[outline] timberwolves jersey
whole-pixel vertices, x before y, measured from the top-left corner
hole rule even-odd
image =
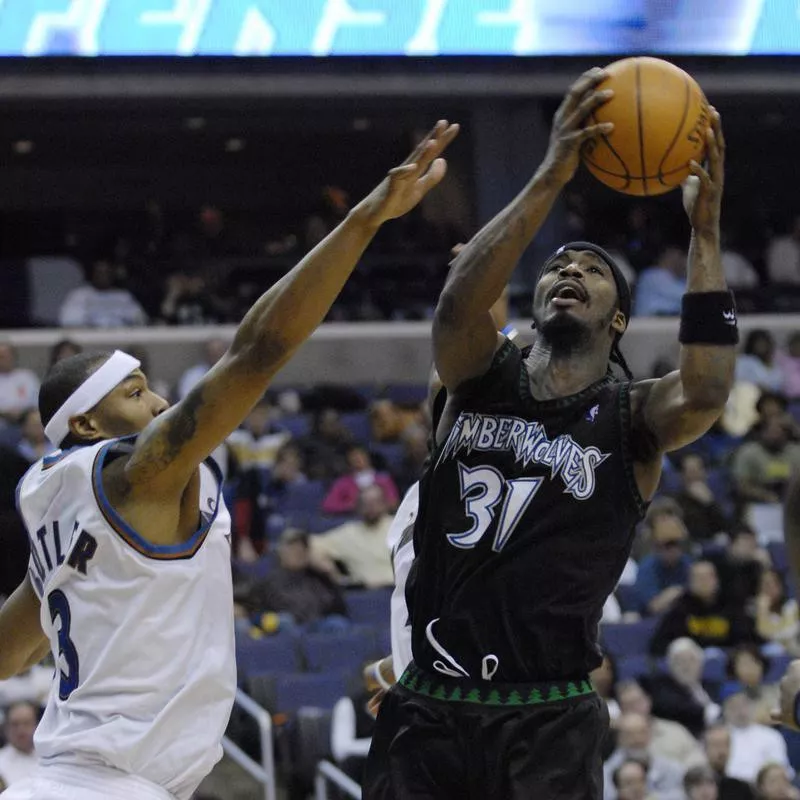
[[[175,546],[152,546],[127,525],[107,502],[102,481],[103,465],[133,446],[128,438],[56,452],[33,465],[18,486],[18,506],[29,534],[31,549],[29,577],[41,601],[41,625],[51,644],[57,667],[44,715],[35,735],[35,748],[44,765],[112,767],[161,785],[178,798],[188,798],[222,755],[220,741],[229,718],[236,686],[230,557],[230,518],[220,494],[220,476],[213,460],[201,465],[200,525],[190,540]]]
[[[417,558],[408,589],[414,661],[422,669],[454,677],[512,682],[527,682],[581,678],[601,663],[596,638],[604,602],[615,586],[629,555],[635,525],[646,508],[635,485],[629,445],[629,385],[607,377],[573,396],[544,401],[532,398],[523,352],[507,341],[499,350],[488,373],[461,388],[450,403],[457,403],[455,423],[444,441],[437,446],[421,487],[420,509],[414,535]]]

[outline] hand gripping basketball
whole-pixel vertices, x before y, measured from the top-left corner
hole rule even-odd
[[[683,204],[694,231],[700,234],[718,232],[721,209],[721,201],[724,183],[724,167],[725,143],[719,114],[712,106],[710,124],[705,131],[707,160],[707,168],[703,168],[697,161],[691,160],[689,166],[691,174],[683,184]]]
[[[596,89],[608,76],[604,69],[593,68],[582,75],[571,87],[554,116],[548,152],[545,161],[558,181],[565,184],[572,178],[579,164],[581,147],[586,142],[598,136],[612,133],[614,126],[612,122],[605,122],[583,126],[585,121],[598,108],[612,99],[614,93],[611,89],[600,90]]]

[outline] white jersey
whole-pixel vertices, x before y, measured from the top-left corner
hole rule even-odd
[[[178,799],[188,798],[222,755],[220,740],[227,725],[236,688],[230,542],[230,517],[221,496],[218,469],[211,459],[201,466],[200,527],[188,541],[175,546],[156,546],[145,541],[109,506],[102,484],[103,465],[132,446],[130,440],[113,440],[54,453],[34,464],[19,484],[17,501],[31,541],[30,579],[41,602],[41,622],[58,665],[43,717],[35,735],[35,748],[44,766],[113,768],[161,786]]]
[[[405,593],[408,575],[415,556],[413,541],[413,525],[418,514],[419,498],[419,483],[414,483],[406,493],[395,515],[387,536],[387,544],[391,553],[395,579],[395,584],[391,599],[390,624],[393,664],[395,675],[398,679],[412,659],[411,644],[411,629]]]

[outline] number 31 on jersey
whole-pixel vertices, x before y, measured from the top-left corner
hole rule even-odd
[[[456,547],[463,549],[474,548],[485,534],[492,522],[497,518],[497,522],[492,549],[496,552],[501,552],[544,481],[543,477],[521,478],[506,480],[500,472],[491,466],[481,466],[470,469],[459,462],[458,466],[462,500],[466,501],[465,513],[473,523],[467,531],[447,534],[448,541]]]

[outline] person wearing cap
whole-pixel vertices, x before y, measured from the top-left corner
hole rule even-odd
[[[591,70],[575,83],[556,114],[546,159],[517,197],[466,244],[453,261],[433,318],[434,366],[447,390],[447,402],[436,426],[436,444],[431,464],[420,482],[419,514],[413,531],[416,562],[407,586],[412,633],[412,661],[383,700],[366,772],[364,800],[469,796],[517,798],[562,796],[594,800],[602,795],[601,753],[609,722],[604,702],[593,692],[588,675],[602,661],[597,637],[602,608],[627,563],[636,527],[658,486],[664,454],[689,444],[707,431],[722,412],[731,386],[738,338],[733,297],[726,287],[719,242],[724,146],[719,115],[712,111],[705,131],[710,169],[694,164],[683,198],[693,232],[679,337],[682,347],[680,369],[656,380],[634,381],[620,348],[631,314],[631,290],[614,258],[593,241],[564,243],[540,266],[531,309],[537,339],[522,351],[496,330],[490,311],[523,253],[579,165],[581,144],[610,129],[593,123],[590,113],[610,98],[603,70]]]
[[[41,386],[38,403],[48,439],[60,449],[31,466],[18,487],[17,503],[30,539],[31,557],[27,577],[0,609],[0,680],[18,674],[51,652],[57,665],[47,705],[34,740],[40,761],[34,777],[10,788],[3,800],[188,800],[222,755],[221,743],[237,691],[231,565],[231,518],[221,497],[221,472],[209,455],[240,425],[279,371],[326,316],[359,259],[384,222],[408,213],[443,177],[447,166],[440,156],[459,130],[442,119],[403,164],[391,170],[336,229],[255,302],[240,324],[228,351],[173,408],[152,390],[138,360],[125,353],[82,353],[54,364]]]

